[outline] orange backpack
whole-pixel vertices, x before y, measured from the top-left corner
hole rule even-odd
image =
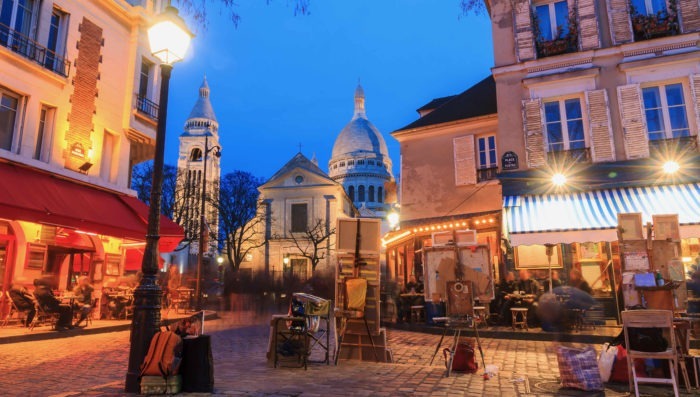
[[[177,374],[180,364],[182,356],[182,349],[183,343],[181,337],[170,331],[163,331],[155,334],[151,341],[148,351],[141,366],[141,376],[159,376],[166,377]]]

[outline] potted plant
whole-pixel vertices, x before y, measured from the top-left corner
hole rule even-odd
[[[668,5],[668,10],[661,10],[654,14],[643,14],[638,11],[634,5],[630,3],[630,13],[634,36],[636,41],[645,40],[677,34],[678,30],[677,0],[669,0]]]
[[[575,9],[569,14],[568,25],[568,31],[565,31],[563,26],[558,26],[556,34],[554,38],[550,40],[544,40],[539,29],[539,22],[536,14],[532,12],[533,28],[533,33],[536,38],[536,46],[538,57],[545,57],[578,51],[578,27]]]

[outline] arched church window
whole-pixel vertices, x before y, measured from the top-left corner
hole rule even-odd
[[[190,154],[190,161],[202,161],[202,150],[199,148],[193,148]]]
[[[364,202],[365,200],[365,187],[364,185],[360,185],[358,189],[358,201],[360,202]]]
[[[358,160],[358,165],[363,165],[364,164],[364,160]]]
[[[368,201],[370,202],[374,202],[374,196],[375,190],[374,186],[369,186],[368,193]]]
[[[348,189],[348,195],[350,199],[350,200],[354,202],[355,194],[355,190],[354,186],[349,186]]]
[[[383,189],[382,187],[378,187],[377,194],[377,202],[382,203],[383,201]]]

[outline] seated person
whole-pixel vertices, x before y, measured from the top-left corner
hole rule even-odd
[[[71,306],[66,304],[62,304],[60,300],[54,294],[51,288],[50,282],[46,279],[35,279],[34,282],[35,287],[34,296],[42,309],[49,313],[55,313],[59,314],[59,318],[56,324],[56,330],[74,329],[74,328],[71,322],[73,314]]]
[[[75,296],[75,300],[73,310],[80,310],[80,317],[74,325],[75,327],[79,326],[81,322],[85,320],[92,309],[92,296],[94,289],[92,285],[90,285],[88,277],[85,276],[80,278],[79,284],[74,288],[73,292]]]
[[[560,276],[559,271],[553,269],[552,274],[552,289],[554,289],[563,286],[563,284],[560,278]],[[545,280],[544,286],[545,292],[550,292],[549,289],[549,280]]]
[[[592,294],[592,289],[589,285],[585,279],[583,279],[582,274],[579,270],[575,269],[571,269],[569,276],[570,276],[568,284],[570,286],[578,289],[590,295]]]
[[[532,310],[528,311],[528,323],[535,323],[536,315],[537,300],[542,293],[540,285],[537,281],[531,278],[529,271],[525,269],[521,269],[519,272],[520,279],[515,285],[515,292],[505,296],[506,301],[501,313],[505,320],[508,324],[512,321],[512,317],[510,309],[514,307],[526,307]]]
[[[497,288],[498,291],[494,303],[493,310],[499,314],[499,316],[503,323],[509,324],[511,318],[509,309],[513,305],[508,306],[510,302],[508,297],[515,292],[516,284],[516,279],[514,271],[509,271],[498,285]]]
[[[25,327],[29,327],[36,315],[38,303],[34,296],[22,285],[20,277],[12,283],[9,291],[10,297],[19,311],[27,312],[24,324]]]
[[[414,296],[400,296],[398,308],[398,322],[402,322],[403,319],[410,320],[410,312],[411,306],[420,305],[424,305],[423,288],[423,284],[418,282],[415,275],[411,275],[409,278],[409,282],[406,284],[400,294],[411,294]]]

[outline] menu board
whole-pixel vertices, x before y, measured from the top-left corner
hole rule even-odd
[[[648,256],[646,252],[636,251],[638,252],[626,252],[623,254],[624,266],[624,271],[633,271],[637,270],[644,271],[648,271],[650,267],[649,260]]]

